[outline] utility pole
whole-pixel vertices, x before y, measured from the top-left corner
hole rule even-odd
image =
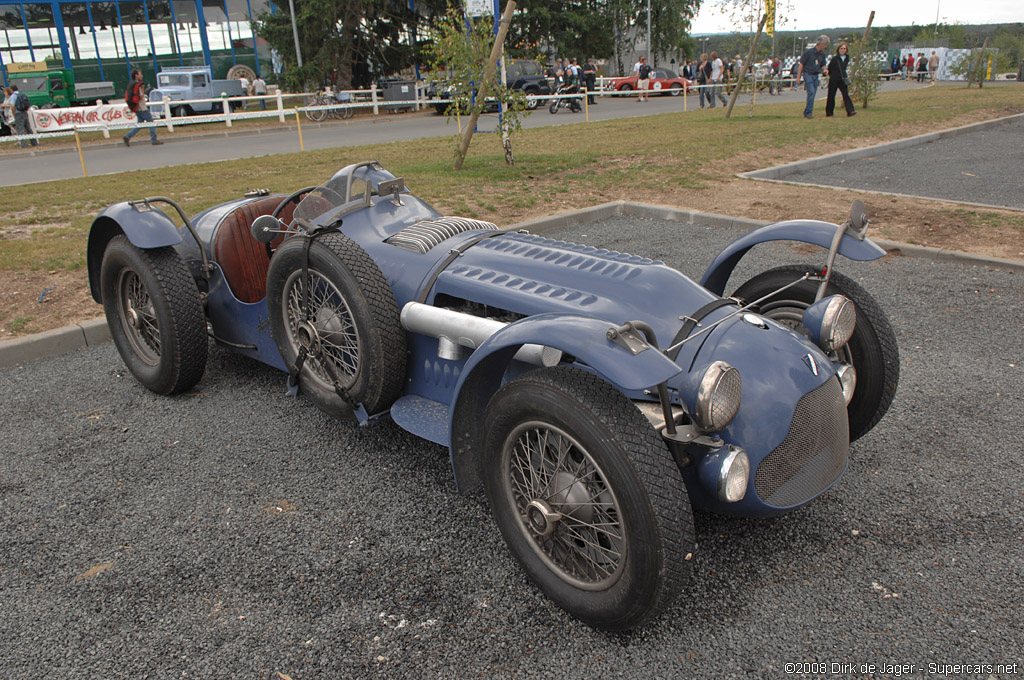
[[[649,65],[653,64],[652,60],[651,29],[651,0],[647,0],[647,61]]]
[[[291,15],[292,27],[297,59],[297,64],[300,69],[303,65],[298,33],[294,5],[294,0],[289,0],[289,4]]]

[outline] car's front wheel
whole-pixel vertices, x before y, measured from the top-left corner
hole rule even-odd
[[[109,241],[103,256],[100,275],[101,296],[107,321],[114,343],[127,367],[137,380],[153,392],[166,395],[180,393],[193,387],[202,377],[207,363],[208,345],[205,318],[198,289],[189,271],[176,252],[170,247],[144,250],[135,246],[122,234]]]
[[[683,89],[681,84],[677,83],[673,83],[670,88],[670,96],[679,96],[682,92]]]
[[[871,295],[852,279],[838,272],[832,272],[826,295],[842,294],[853,301],[857,315],[854,332],[848,344],[840,349],[838,358],[847,363],[851,363],[856,371],[856,387],[848,409],[851,442],[856,440],[871,430],[886,413],[895,395],[900,371],[898,347],[894,332],[886,315]],[[814,302],[818,286],[816,282],[806,280],[760,303],[761,314],[803,333],[803,311]],[[734,297],[749,301],[757,300],[800,278],[812,269],[802,265],[788,265],[764,272],[745,283],[734,293]]]
[[[679,470],[651,425],[625,396],[601,378],[578,369],[562,367],[530,371],[502,387],[488,404],[484,421],[486,441],[484,467],[485,484],[493,515],[513,555],[541,590],[567,612],[595,627],[614,630],[633,628],[666,609],[688,576],[694,542],[692,512]]]

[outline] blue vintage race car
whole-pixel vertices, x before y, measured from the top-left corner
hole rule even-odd
[[[889,409],[899,377],[898,349],[887,317],[868,293],[832,268],[837,254],[856,260],[878,259],[884,251],[865,237],[867,218],[859,201],[843,226],[816,221],[784,221],[753,231],[731,244],[714,260],[699,285],[659,261],[507,230],[490,223],[439,214],[375,161],[346,166],[322,185],[279,196],[258,192],[190,217],[170,198],[154,197],[111,205],[93,222],[88,245],[89,280],[94,300],[102,303],[117,349],[136,378],[155,393],[172,394],[191,389],[204,375],[209,339],[286,372],[288,385],[330,414],[369,423],[384,416],[416,435],[449,448],[459,491],[484,488],[502,535],[525,571],[555,603],[591,625],[612,630],[633,627],[662,611],[682,588],[694,545],[692,505],[747,516],[774,515],[805,504],[835,484],[847,466],[849,443],[869,431]],[[725,285],[738,260],[757,243],[783,239],[814,243],[828,250],[821,267],[785,266],[761,273],[724,298]]]

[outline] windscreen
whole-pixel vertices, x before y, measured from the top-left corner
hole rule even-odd
[[[189,84],[189,74],[159,74],[158,81],[160,86],[176,86],[187,87]]]

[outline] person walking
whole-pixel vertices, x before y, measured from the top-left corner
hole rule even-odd
[[[711,67],[711,76],[709,92],[710,108],[716,108],[715,99],[717,98],[721,101],[723,105],[727,105],[728,101],[722,91],[722,84],[725,73],[725,66],[719,57],[717,51],[713,51],[709,56]]]
[[[138,123],[153,122],[152,113],[148,110],[146,89],[140,69],[132,69],[131,74],[131,80],[126,93],[126,101],[130,110],[135,114]],[[136,124],[123,138],[124,146],[130,146],[131,139],[142,127]],[[155,127],[149,127],[151,144],[160,145],[164,143],[158,140]]]
[[[253,95],[262,97],[267,94],[267,87],[265,81],[261,75],[257,75],[255,79],[252,83]],[[266,104],[265,99],[260,98],[259,102],[261,110],[266,110]]]
[[[11,93],[10,100],[13,110],[15,131],[17,135],[24,136],[29,136],[33,134],[29,117],[29,112],[32,106],[27,94],[18,91],[18,85],[10,85]],[[38,146],[38,140],[33,136],[29,141],[33,147]],[[27,148],[26,140],[22,139],[18,141],[21,148]]]
[[[928,62],[923,52],[918,53],[916,61],[917,67],[917,82],[922,84],[925,80],[928,72]]]
[[[806,104],[803,114],[806,119],[813,118],[814,101],[819,85],[819,78],[826,62],[825,51],[830,43],[830,38],[822,33],[818,38],[814,47],[806,50],[800,59],[798,74],[798,79],[802,78],[806,93]]]
[[[596,99],[593,93],[596,91],[596,86],[597,68],[592,58],[588,58],[582,70],[588,96],[587,100],[589,105],[593,105],[597,103]]]
[[[701,109],[705,108],[705,102],[713,106],[710,96],[709,88],[709,84],[712,73],[712,67],[707,53],[700,54],[700,62],[697,71],[696,79],[698,85],[699,101]]]
[[[826,117],[832,117],[835,109],[836,92],[838,91],[842,94],[843,102],[848,117],[856,115],[853,103],[849,93],[849,81],[847,69],[849,63],[848,46],[846,42],[840,42],[835,55],[830,60],[827,69],[829,79],[827,88],[826,111]]]
[[[933,83],[936,79],[936,74],[938,70],[939,66],[939,58],[936,52],[933,50],[928,60],[928,72]]]

